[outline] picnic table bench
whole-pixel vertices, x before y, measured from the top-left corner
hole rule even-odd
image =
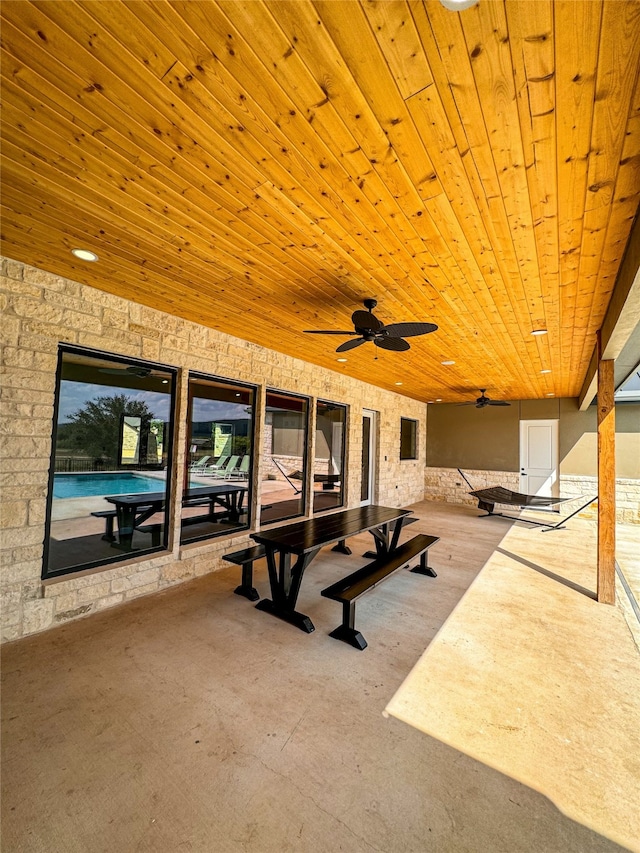
[[[439,541],[439,537],[419,534],[398,547],[390,554],[379,556],[372,562],[343,578],[321,591],[322,596],[341,602],[343,606],[343,623],[331,632],[330,636],[343,641],[362,651],[368,645],[363,635],[355,627],[355,605],[359,598],[415,558],[420,556],[420,564],[412,569],[411,572],[437,577],[435,570],[428,566],[427,557],[428,548]]]

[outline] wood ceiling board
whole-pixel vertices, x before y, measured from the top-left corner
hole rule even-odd
[[[199,300],[221,329],[243,337],[250,316],[252,342],[272,347],[273,329],[283,327],[279,349],[335,369],[337,337],[302,336],[303,328],[341,328],[366,295],[379,299],[378,315],[386,322],[422,319],[439,323],[439,333],[414,340],[407,358],[364,346],[349,354],[348,374],[379,384],[419,399],[469,399],[481,386],[500,387],[500,396],[531,397],[577,393],[588,331],[604,312],[638,200],[637,80],[618,67],[619,27],[628,34],[622,52],[637,58],[637,22],[632,4],[624,2],[624,23],[615,22],[614,4],[484,2],[461,15],[449,13],[437,2],[357,2],[96,3],[4,3],[3,66],[6,81],[4,251],[19,250],[21,259],[94,284],[101,289],[191,315]],[[592,169],[603,169],[615,181],[604,205],[592,206],[586,215],[605,230],[596,243],[581,229]],[[101,262],[88,271],[65,254],[84,235],[100,244]],[[589,164],[593,127],[614,151],[605,163]],[[596,85],[575,76],[614,80],[617,91],[595,104]],[[540,316],[551,330],[546,338],[531,339],[528,331]],[[598,108],[605,123],[609,107],[615,117],[611,127],[598,125]],[[592,242],[600,249],[598,259],[586,257]],[[446,358],[456,359],[452,369],[439,365]],[[575,344],[570,370],[565,354]],[[538,372],[552,364],[552,379]]]

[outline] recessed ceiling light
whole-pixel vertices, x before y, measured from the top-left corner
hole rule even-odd
[[[546,394],[547,397],[551,397],[555,396],[554,392],[550,392]]]
[[[551,370],[550,369],[540,370],[541,375],[542,374],[550,374],[551,372]]]
[[[447,360],[440,363],[443,365],[454,365],[456,361],[452,360]]]
[[[477,4],[480,0],[440,0],[441,4],[449,11],[459,12],[469,8]]]
[[[435,402],[440,402],[443,400],[440,398],[436,398]]]
[[[426,401],[430,404],[432,404],[435,402],[432,400]]]
[[[395,383],[396,386],[401,386],[403,383],[400,381],[396,382]]]
[[[163,379],[161,380],[162,384],[168,384],[169,382],[169,380],[167,379]]]
[[[347,358],[338,358],[337,361],[340,362],[347,362]]]
[[[93,262],[98,261],[98,255],[88,250],[77,248],[71,250],[73,255],[79,259],[86,261]]]
[[[240,397],[241,395],[241,393],[240,392],[236,392],[235,395],[236,397]]]
[[[531,334],[535,336],[539,336],[547,334],[547,330],[545,329],[538,329],[532,331]]]

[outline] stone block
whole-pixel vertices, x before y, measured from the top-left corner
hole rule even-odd
[[[75,593],[78,604],[84,604],[109,595],[111,591],[111,581],[104,581],[99,583],[94,583],[86,587],[78,589]],[[91,578],[95,580],[95,575]]]
[[[28,527],[5,529],[2,535],[2,546],[4,550],[19,545],[34,545],[42,542],[43,532],[41,526],[35,527]]]
[[[26,501],[3,501],[0,507],[0,529],[6,530],[12,528],[23,528],[27,523],[28,509],[28,505]]]
[[[67,592],[54,598],[54,612],[56,613],[68,611],[73,609],[78,605],[76,592]],[[47,587],[45,590],[45,598],[49,598],[48,591],[51,587]]]
[[[93,607],[94,612],[100,610],[106,609],[121,603],[124,599],[123,593],[119,593],[102,598],[95,601]]]
[[[22,631],[23,635],[29,635],[49,628],[53,623],[53,601],[44,599],[26,600],[23,604],[23,618]]]
[[[89,613],[92,609],[92,604],[86,604],[67,611],[54,614],[54,622],[57,623],[68,621],[78,618]]]
[[[128,600],[153,593],[159,591],[159,583],[157,582],[129,589],[124,593],[125,597],[125,600]]]
[[[3,258],[2,274],[7,277],[12,279],[21,280],[23,279],[24,271],[24,264],[20,262],[7,258]]]
[[[7,642],[18,639],[22,636],[21,625],[20,623],[9,625],[3,625],[0,631],[0,642]]]
[[[111,582],[111,590],[113,593],[124,592],[142,586],[154,584],[157,586],[160,571],[159,568],[150,568],[125,577],[114,579]]]
[[[19,318],[8,316],[5,309],[2,313],[2,323],[0,323],[0,344],[16,345],[19,341],[19,337],[22,325]]]

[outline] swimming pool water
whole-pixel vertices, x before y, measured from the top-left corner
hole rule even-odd
[[[53,497],[59,499],[120,494],[154,492],[163,491],[165,487],[165,480],[131,472],[114,473],[60,474],[54,475],[54,482]]]

